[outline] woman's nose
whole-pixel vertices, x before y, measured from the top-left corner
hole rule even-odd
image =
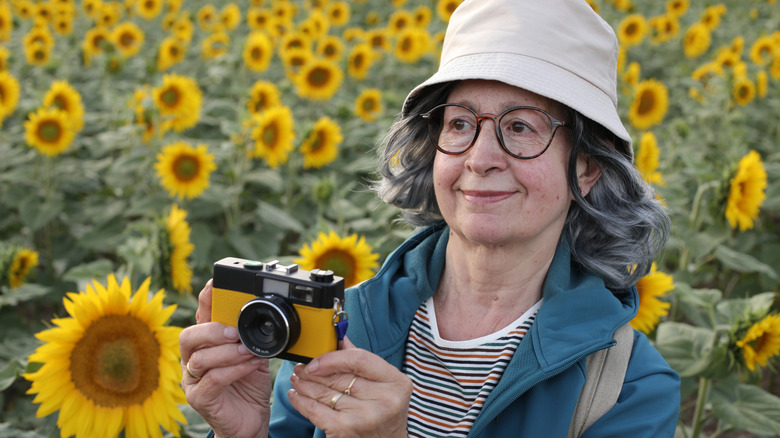
[[[480,129],[474,144],[467,153],[467,157],[465,165],[468,169],[480,175],[488,173],[493,169],[501,169],[506,168],[508,155],[506,154],[501,145],[495,129],[494,121],[489,118],[484,118],[480,120]]]

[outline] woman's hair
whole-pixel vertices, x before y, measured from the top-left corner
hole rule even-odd
[[[572,255],[584,267],[602,277],[609,288],[620,289],[633,285],[649,271],[654,257],[661,251],[669,236],[670,221],[665,211],[655,199],[652,189],[642,179],[627,153],[630,146],[603,127],[573,110],[567,109],[570,128],[567,133],[572,145],[568,171],[570,189],[575,200],[570,207],[564,229],[570,239]],[[455,84],[451,82],[428,87],[404,108],[378,146],[380,155],[380,179],[372,186],[382,200],[401,209],[404,220],[417,227],[426,226],[443,220],[435,196],[433,180],[433,162],[437,150],[429,142],[427,124],[420,114],[444,102]],[[598,166],[603,173],[585,197],[580,193],[576,170],[577,158],[585,156]]]

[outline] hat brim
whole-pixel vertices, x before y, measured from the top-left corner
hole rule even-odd
[[[459,56],[442,65],[436,73],[427,80],[413,89],[406,98],[402,111],[407,114],[410,102],[428,86],[448,82],[472,79],[495,80],[527,90],[561,103],[600,124],[617,136],[628,143],[628,155],[632,156],[632,140],[616,111],[616,103],[604,92],[583,78],[540,59],[514,53],[492,52]]]

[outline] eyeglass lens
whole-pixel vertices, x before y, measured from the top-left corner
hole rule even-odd
[[[541,154],[548,145],[552,137],[553,127],[552,121],[549,116],[542,111],[530,108],[518,108],[505,113],[498,118],[498,128],[497,132],[499,140],[507,151],[518,157],[531,157]],[[448,153],[458,154],[465,152],[474,142],[478,133],[478,118],[476,114],[467,108],[457,105],[445,104],[432,109],[428,118],[430,135],[437,147]],[[483,122],[492,117],[482,117]]]

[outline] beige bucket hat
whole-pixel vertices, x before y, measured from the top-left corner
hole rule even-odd
[[[465,0],[455,11],[451,17],[444,40],[439,69],[433,76],[412,90],[405,100],[403,113],[407,113],[411,101],[428,86],[445,82],[469,79],[495,80],[528,90],[566,105],[605,127],[618,137],[628,142],[628,155],[633,156],[630,137],[617,112],[617,75],[618,43],[613,29],[583,0]]]

